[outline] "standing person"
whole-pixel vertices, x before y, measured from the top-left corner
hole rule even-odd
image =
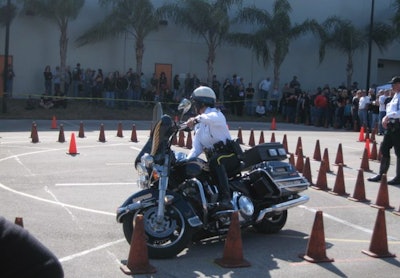
[[[368,108],[370,103],[370,99],[365,90],[361,90],[361,97],[359,98],[358,115],[360,122],[360,127],[364,126],[365,129],[367,129],[369,125],[368,124]]]
[[[174,77],[173,82],[173,100],[177,102],[179,102],[180,98],[180,83],[179,76],[177,73]]]
[[[54,71],[53,76],[54,94],[57,95],[61,95],[61,71],[59,66],[56,66],[55,70]]]
[[[388,83],[392,84],[392,88],[395,93],[392,99],[388,104],[386,108],[386,116],[383,117],[382,122],[383,128],[387,129],[380,147],[380,151],[382,155],[380,165],[379,173],[373,177],[368,178],[368,181],[379,182],[381,179],[383,174],[386,174],[389,168],[390,164],[390,151],[393,146],[394,148],[397,159],[396,160],[396,176],[391,180],[387,182],[390,185],[400,185],[400,118],[400,76],[396,76]]]
[[[13,82],[15,75],[11,64],[9,64],[7,68],[7,72],[6,87],[6,92],[10,98],[12,97],[13,89]]]
[[[222,112],[215,108],[216,96],[214,92],[211,88],[204,86],[200,86],[192,92],[191,100],[194,105],[195,110],[198,115],[189,119],[186,123],[190,129],[195,126],[195,133],[193,141],[193,146],[187,158],[189,159],[197,157],[205,150],[209,161],[212,174],[216,176],[218,182],[217,186],[220,194],[220,202],[219,209],[224,210],[229,210],[233,209],[229,188],[228,180],[227,169],[233,166],[231,159],[237,160],[234,153],[229,153],[221,151],[227,149],[227,143],[231,138],[227,125],[225,117]]]
[[[63,73],[64,87],[64,94],[65,96],[69,96],[69,90],[70,86],[72,83],[72,74],[69,66],[68,65],[65,69],[65,72]]]
[[[212,78],[212,82],[211,87],[215,93],[218,100],[222,102],[224,101],[224,97],[220,90],[221,84],[217,79],[216,75],[214,74]]]
[[[72,79],[73,93],[72,97],[77,98],[78,98],[82,80],[82,71],[80,65],[80,63],[77,63],[76,67],[73,70],[72,75]]]
[[[383,118],[386,114],[386,105],[385,101],[389,94],[389,90],[380,90],[379,93],[378,99],[379,111],[378,130],[378,135],[383,135],[384,129],[382,124],[382,120]]]
[[[265,106],[267,107],[267,103],[268,95],[270,90],[271,84],[272,83],[269,77],[267,77],[259,83],[259,100],[263,101]]]
[[[93,93],[92,98],[93,96],[93,101],[96,103],[100,102],[100,101],[102,98],[103,87],[104,79],[103,73],[102,69],[98,69],[97,73],[94,79],[94,84]]]
[[[48,65],[47,65],[44,70],[44,74],[43,72],[44,77],[45,93],[45,94],[50,95],[52,95],[52,83],[53,75],[51,71],[51,67]]]
[[[254,110],[253,108],[254,106],[253,102],[255,91],[254,87],[252,86],[252,82],[250,82],[249,81],[248,86],[245,91],[245,100],[246,114],[250,116],[251,116],[254,114]]]
[[[110,72],[104,81],[105,99],[105,103],[106,107],[113,108],[114,108],[115,104],[115,76],[114,78],[115,73]]]

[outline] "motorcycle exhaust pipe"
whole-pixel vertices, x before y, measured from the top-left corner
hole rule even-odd
[[[310,198],[307,196],[300,196],[299,198],[285,202],[278,204],[272,206],[264,209],[260,211],[259,215],[256,221],[256,222],[260,222],[265,216],[266,214],[274,212],[279,212],[284,211],[290,208],[301,205],[309,201]]]

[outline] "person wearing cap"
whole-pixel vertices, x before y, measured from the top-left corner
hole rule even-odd
[[[389,168],[390,164],[390,151],[393,146],[394,148],[397,159],[396,160],[396,176],[392,180],[388,181],[388,185],[400,185],[400,76],[396,76],[388,83],[392,84],[392,89],[395,93],[391,101],[387,104],[386,111],[386,116],[383,117],[382,121],[382,125],[386,132],[380,147],[380,151],[382,155],[380,166],[379,173],[373,177],[368,178],[368,181],[379,182],[381,179],[383,174],[386,174]]]
[[[186,159],[191,159],[199,156],[204,150],[206,154],[209,162],[211,172],[216,178],[218,182],[217,186],[218,188],[220,200],[218,210],[232,210],[231,196],[229,188],[227,170],[237,162],[236,155],[228,150],[227,144],[231,139],[230,133],[226,123],[226,119],[222,112],[215,108],[216,95],[212,89],[206,86],[200,86],[194,90],[191,96],[191,101],[194,105],[195,111],[198,115],[187,120],[186,123],[189,128],[194,128],[193,146]]]

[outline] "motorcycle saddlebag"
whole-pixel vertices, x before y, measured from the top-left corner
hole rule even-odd
[[[260,163],[264,161],[278,161],[282,160],[287,159],[287,155],[283,144],[279,143],[263,143],[265,144],[260,144],[248,150],[243,153],[243,160],[246,168]]]

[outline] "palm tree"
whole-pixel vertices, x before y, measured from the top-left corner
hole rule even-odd
[[[230,8],[235,4],[241,5],[242,0],[218,0],[214,1],[200,0],[182,0],[172,4],[167,4],[161,9],[162,13],[173,20],[175,24],[180,25],[203,38],[207,45],[208,49],[208,55],[206,60],[207,66],[207,83],[211,82],[214,70],[214,64],[216,57],[216,51],[223,41],[229,30],[230,20],[228,13]]]
[[[347,56],[346,68],[347,86],[350,87],[352,82],[353,68],[353,57],[356,52],[364,49],[368,46],[369,36],[369,28],[358,29],[353,25],[351,21],[342,19],[336,16],[334,16],[327,19],[322,23],[319,35],[320,36],[319,59],[321,63],[324,59],[327,46],[336,49],[343,53]],[[382,52],[393,39],[393,29],[388,24],[380,23],[375,23],[372,29],[371,36],[372,41],[376,44],[380,51]]]
[[[142,71],[142,64],[144,52],[144,40],[148,34],[158,29],[160,22],[160,17],[150,0],[100,0],[101,5],[112,5],[112,9],[109,15],[101,22],[93,26],[84,32],[75,42],[80,46],[90,43],[98,42],[103,40],[120,36],[121,34],[130,33],[135,39],[136,67],[136,72],[140,74]]]
[[[400,30],[400,0],[394,0],[393,4],[392,5],[394,9],[394,15],[392,18],[392,23],[396,32],[397,36],[397,38],[399,38]]]
[[[15,5],[11,3],[9,7],[7,3],[3,4],[5,5],[0,6],[0,26],[6,26],[7,23],[11,23],[11,21],[15,18],[17,9]]]
[[[60,64],[61,72],[65,71],[66,62],[68,45],[68,25],[70,20],[75,20],[84,4],[85,0],[24,0],[24,6],[23,10],[27,13],[40,16],[49,20],[53,23],[57,24],[60,31],[59,45],[60,47]]]
[[[250,49],[254,52],[258,61],[263,63],[264,68],[268,66],[272,59],[274,76],[273,81],[274,86],[279,87],[280,77],[280,68],[288,53],[291,40],[295,39],[306,32],[316,30],[316,22],[307,20],[300,24],[292,25],[289,13],[293,10],[287,0],[275,0],[273,7],[273,11],[272,16],[268,11],[256,8],[255,6],[250,7],[246,7],[239,11],[236,21],[252,24],[255,31],[252,33],[231,33],[228,38],[230,42],[241,45]]]

